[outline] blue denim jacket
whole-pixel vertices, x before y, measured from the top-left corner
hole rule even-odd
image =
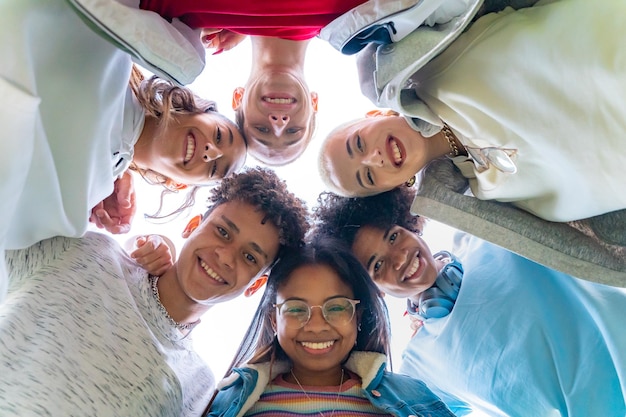
[[[363,394],[375,406],[381,411],[397,417],[448,417],[454,415],[436,395],[421,381],[407,376],[392,373],[385,370],[386,364],[385,355],[373,352],[353,352],[345,365],[346,368],[360,376],[362,380]],[[290,367],[289,363],[282,362],[273,364],[271,376],[269,363],[256,364],[234,369],[232,374],[218,384],[219,390],[210,410],[206,416],[236,417],[244,415],[260,397],[268,383],[274,379],[278,374],[288,371]]]

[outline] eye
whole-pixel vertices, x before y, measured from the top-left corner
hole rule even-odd
[[[261,133],[269,133],[270,131],[270,129],[264,126],[255,126],[255,129]]]
[[[285,131],[289,134],[294,134],[299,132],[303,129],[301,128],[289,128]]]
[[[364,149],[362,141],[360,136],[358,135],[357,134],[356,142],[356,146],[358,150],[362,153],[364,152]]]
[[[378,260],[380,261],[375,262],[373,266],[373,270],[374,274],[377,274],[381,269],[383,265],[383,261],[382,260]]]
[[[392,245],[394,243],[398,236],[398,232],[396,232],[392,233],[389,237],[389,241]]]
[[[248,253],[244,253],[244,256],[247,262],[251,263],[256,265],[257,264],[257,260],[256,259],[252,254]]]
[[[215,227],[220,235],[221,236],[227,239],[229,238],[229,234],[227,230],[220,226]]]
[[[216,139],[216,145],[219,145],[221,142],[222,134],[220,129],[218,126],[217,130]]]

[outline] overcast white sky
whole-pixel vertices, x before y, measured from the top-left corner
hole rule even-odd
[[[290,165],[276,169],[277,173],[286,180],[289,188],[308,203],[309,208],[314,207],[317,196],[325,189],[317,174],[317,160],[319,145],[328,132],[341,123],[361,116],[375,107],[360,92],[353,57],[342,55],[323,41],[314,38],[308,48],[306,64],[307,81],[311,90],[319,93],[318,125],[315,137],[303,156]],[[198,351],[211,367],[219,381],[225,371],[248,325],[259,299],[261,291],[251,298],[241,297],[231,302],[215,307],[205,314],[201,324],[194,330],[193,337]],[[234,114],[231,108],[231,96],[234,88],[245,84],[249,74],[251,52],[248,39],[234,49],[216,56],[208,54],[206,67],[203,73],[190,87],[201,96],[217,101],[220,112],[234,120]],[[158,206],[159,187],[144,187],[140,179],[136,179],[138,203],[138,211],[131,234],[117,238],[123,242],[131,235],[150,233],[161,233],[173,239],[178,248],[182,247],[183,241],[180,235],[189,217],[180,218],[163,225],[147,224],[141,215]],[[392,322],[394,357],[394,369],[398,369],[401,361],[400,354],[410,335],[408,318],[402,316],[405,309],[405,301],[387,297]],[[425,231],[424,237],[434,251],[450,248],[452,229],[431,221]],[[191,215],[202,213],[205,209],[206,193],[199,193],[197,204]],[[253,159],[249,157],[247,164],[257,165]]]

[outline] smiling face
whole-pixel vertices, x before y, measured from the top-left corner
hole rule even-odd
[[[244,165],[246,154],[246,147],[243,137],[236,127],[234,123],[219,115],[210,113],[201,114],[177,114],[173,116],[173,120],[165,127],[154,126],[155,120],[150,118],[146,120],[148,134],[144,135],[144,140],[135,146],[135,157],[141,165],[168,177],[176,182],[189,185],[201,185],[211,183],[239,170]]]
[[[289,328],[285,319],[279,313],[274,316],[279,344],[293,363],[293,371],[304,385],[325,385],[336,384],[337,375],[341,373],[341,364],[347,357],[355,345],[357,334],[357,313],[348,324],[337,326],[330,325],[324,318],[320,308],[312,308],[309,322],[299,329]],[[277,291],[276,303],[280,304],[288,300],[302,300],[310,306],[321,306],[327,301],[336,297],[354,298],[354,294],[350,287],[344,283],[336,272],[326,265],[306,265],[296,269],[289,275],[288,279]]]
[[[322,148],[322,158],[328,172],[329,179],[342,194],[353,196],[366,196],[386,191],[404,183],[429,162],[431,158],[428,149],[429,141],[424,139],[418,132],[411,128],[402,116],[379,116],[362,119],[339,128],[332,132],[328,137]]]
[[[253,279],[266,269],[276,258],[279,248],[279,232],[277,227],[270,222],[263,223],[265,215],[249,204],[237,201],[231,201],[217,206],[186,241],[176,265],[177,278],[181,288],[188,298],[203,305],[211,305],[232,299],[241,294]]]
[[[398,226],[394,226],[387,230],[380,229],[370,226],[363,226],[357,233],[352,248],[353,252],[368,272],[378,287],[384,292],[395,297],[404,298],[412,298],[432,286],[436,279],[438,268],[429,248],[425,242],[413,232]]]
[[[299,156],[306,148],[312,136],[314,125],[313,121],[317,110],[317,94],[309,91],[303,80],[287,72],[267,72],[250,82],[245,89],[241,88],[236,89],[233,96],[233,106],[235,110],[241,110],[243,114],[243,132],[248,140],[248,152],[254,157],[262,162],[274,165],[283,164],[290,162]]]

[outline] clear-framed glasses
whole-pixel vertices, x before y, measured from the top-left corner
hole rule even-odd
[[[472,158],[479,173],[488,169],[492,165],[503,173],[515,174],[517,172],[517,168],[512,158],[517,152],[517,150],[510,148],[488,147],[477,147],[465,146],[468,153]]]
[[[306,302],[299,300],[288,300],[282,303],[274,305],[280,316],[285,320],[287,328],[296,329],[304,327],[310,320],[313,308],[320,308],[324,318],[331,326],[342,326],[351,322],[355,314],[356,306],[361,301],[351,299],[344,297],[338,297],[328,300],[322,305],[309,306]]]
[[[186,188],[186,185],[177,183],[171,180],[170,178],[150,169],[144,169],[134,168],[147,183],[151,185],[160,185],[165,189],[171,192],[177,192],[181,190]]]

